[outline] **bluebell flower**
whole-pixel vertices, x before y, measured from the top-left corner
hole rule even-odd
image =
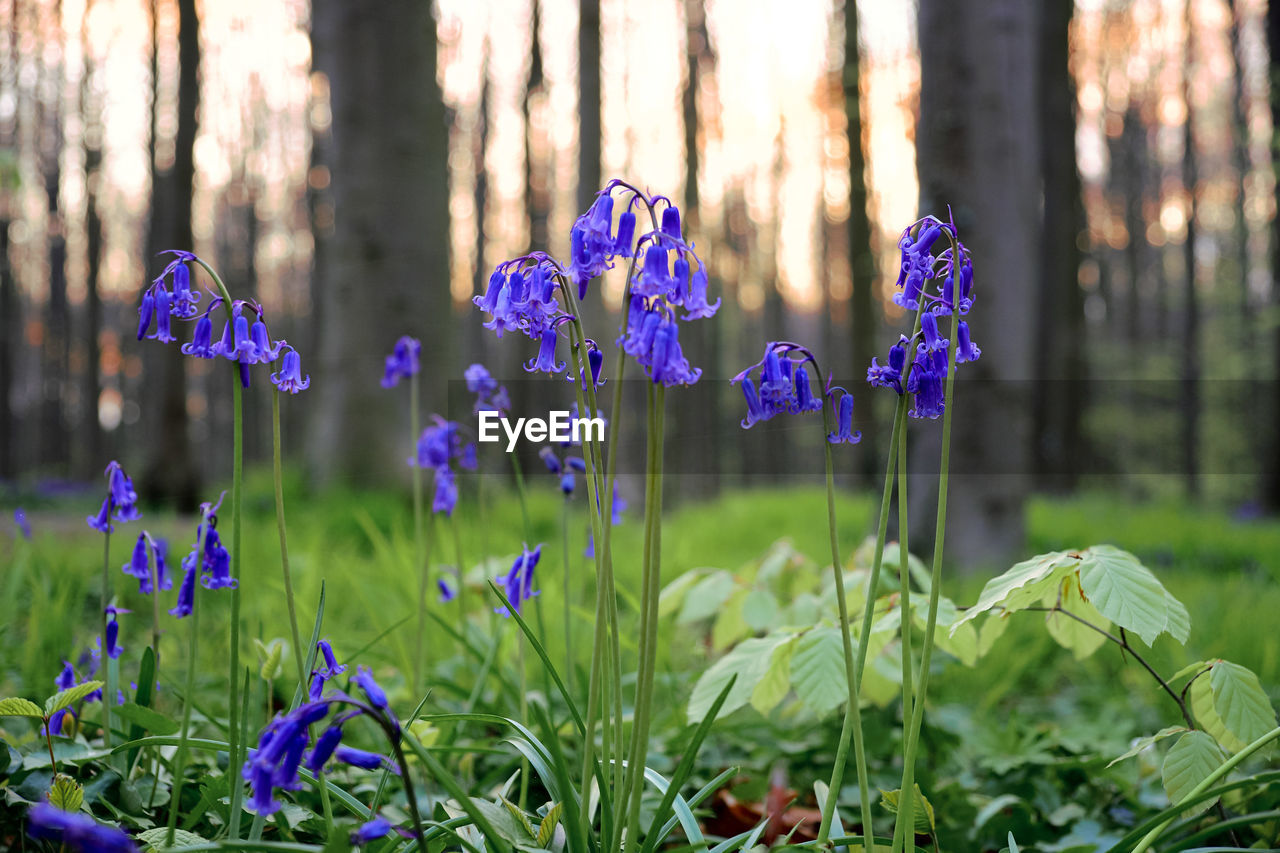
[[[172,615],[178,618],[183,618],[190,615],[193,610],[196,578],[199,573],[198,564],[194,553],[183,560],[182,565],[185,571],[181,582],[175,607],[167,611]]]
[[[19,507],[14,510],[13,518],[15,522],[24,538],[30,540],[33,534],[31,526],[28,520],[24,509]]]
[[[341,724],[336,724],[327,727],[317,740],[306,762],[307,769],[316,774],[320,774],[341,742],[343,731]]]
[[[572,495],[575,489],[575,480],[574,473],[569,470],[565,470],[561,476],[560,481],[560,491],[567,497]]]
[[[279,357],[282,347],[286,345],[284,341],[278,341],[273,345],[270,338],[268,329],[260,314],[250,329],[250,339],[259,353],[259,361],[263,363],[273,362]]]
[[[148,288],[144,293],[139,309],[139,323],[137,331],[137,339],[142,340],[146,335],[150,328],[155,311],[155,303],[154,288]]]
[[[539,452],[539,456],[543,461],[549,473],[555,475],[561,473],[562,467],[559,458],[551,447],[545,446]]]
[[[439,592],[439,602],[443,604],[451,601],[455,599],[457,594],[443,577],[437,580],[437,585]]]
[[[632,285],[632,294],[647,297],[656,297],[679,296],[679,288],[670,268],[670,249],[655,240],[646,247],[642,266]]]
[[[230,349],[221,349],[220,354],[226,359],[244,364],[254,364],[262,360],[262,353],[250,334],[248,318],[244,316],[241,308],[238,304],[233,307],[233,334],[232,345]]]
[[[392,830],[392,824],[384,817],[377,815],[362,825],[351,835],[350,840],[352,844],[357,845],[366,844],[370,842],[387,836]]]
[[[100,509],[96,515],[87,517],[87,522],[90,527],[105,533],[110,533],[113,529],[110,522],[111,502],[110,497],[104,498]]]
[[[632,254],[632,246],[634,241],[636,225],[636,215],[631,209],[630,203],[627,208],[619,217],[618,225],[613,247],[613,254],[617,257],[630,258]]]
[[[168,543],[165,538],[155,539],[152,543],[156,569],[156,579],[161,590],[167,591],[171,589],[173,584],[167,566]]]
[[[230,576],[230,554],[222,543],[216,529],[211,526],[205,534],[205,543],[201,582],[206,589],[234,588],[238,587],[238,580]]]
[[[762,401],[767,401],[779,410],[786,411],[794,393],[792,381],[783,369],[782,360],[775,348],[769,348],[766,353],[763,364],[763,371],[760,389],[760,396]],[[787,363],[791,361],[788,356]]]
[[[128,610],[109,605],[105,610],[108,619],[105,632],[106,640],[106,652],[109,658],[118,659],[123,651],[123,647],[119,645],[118,640],[119,627],[117,615],[132,612]]]
[[[761,361],[747,367],[732,379],[731,383],[741,383],[748,414],[740,423],[745,429],[782,413],[803,414],[822,410],[824,389],[813,390],[808,370],[805,366],[805,362],[816,364],[813,354],[806,348],[798,344],[787,342],[768,342]],[[756,370],[760,371],[760,389],[758,393],[751,375]]]
[[[921,352],[936,352],[946,350],[949,345],[949,340],[941,337],[938,328],[937,317],[934,313],[926,311],[921,315],[921,329],[924,339],[919,348]]]
[[[956,358],[957,364],[974,362],[981,356],[981,349],[971,341],[969,325],[966,321],[960,320],[957,326],[957,353]]]
[[[661,320],[654,334],[652,348],[648,354],[637,358],[637,362],[643,366],[655,384],[660,383],[668,387],[680,384],[691,385],[697,382],[701,375],[701,369],[692,367],[684,356],[678,340],[678,328],[675,320],[668,317]]]
[[[280,391],[295,394],[308,388],[310,384],[310,376],[303,377],[301,372],[300,357],[295,349],[290,346],[283,356],[281,371],[271,374],[271,381]]]
[[[435,469],[434,488],[435,486],[432,508],[433,512],[442,513],[450,517],[458,502],[458,491],[455,474],[450,467],[442,466]]]
[[[339,745],[334,752],[334,757],[338,760],[355,767],[368,770],[374,770],[386,766],[395,769],[381,754],[366,751],[343,745]]]
[[[541,555],[541,543],[530,552],[526,546],[520,555],[515,559],[509,572],[498,579],[502,586],[507,599],[517,614],[522,614],[524,602],[540,593],[533,589],[533,574]],[[495,612],[504,617],[510,617],[510,612],[506,606],[496,607]]]
[[[562,361],[557,362],[555,358],[555,352],[558,336],[553,326],[544,331],[541,336],[541,341],[538,353],[536,357],[527,361],[524,365],[524,369],[529,372],[544,372],[554,374],[563,372],[566,367],[566,362]]]
[[[823,405],[821,398],[813,395],[811,388],[808,372],[803,365],[797,365],[794,372],[794,385],[795,393],[794,398],[795,412],[800,413],[820,411]]]
[[[388,702],[385,692],[374,680],[371,670],[364,665],[358,667],[354,680],[368,699],[371,706],[384,712],[388,707]]]
[[[906,337],[902,335],[899,342],[890,348],[887,365],[879,365],[876,358],[872,358],[872,363],[867,372],[867,381],[874,387],[881,387],[890,388],[900,395],[903,393],[902,376],[905,361],[906,347],[909,343]]]
[[[147,534],[144,530],[139,535],[136,542],[129,562],[123,565],[123,572],[136,578],[150,586],[151,578],[151,566],[150,551]]]
[[[660,230],[677,241],[683,241],[681,230],[681,219],[679,210],[673,205],[668,205],[663,211],[661,219],[661,225]]]
[[[466,368],[464,375],[468,392],[476,396],[473,412],[496,411],[505,413],[511,407],[506,389],[497,382],[483,364],[475,363]]]
[[[381,383],[384,388],[391,388],[398,384],[400,379],[412,377],[419,372],[419,364],[421,345],[417,339],[409,336],[403,336],[395,343],[392,353],[385,358],[384,376]]]
[[[908,413],[911,417],[935,419],[943,413],[944,403],[943,374],[937,370],[933,359],[928,357],[918,357],[915,361],[908,380],[907,390],[914,395],[914,406]]]
[[[171,305],[171,311],[174,316],[185,319],[192,317],[198,312],[196,306],[200,299],[200,294],[190,288],[190,271],[186,264],[187,258],[181,256],[190,253],[179,253],[179,257],[166,268],[166,272],[171,272],[173,287]],[[191,255],[191,260],[196,256]]]
[[[137,853],[138,847],[123,830],[99,823],[87,814],[64,811],[47,802],[36,803],[27,813],[28,823],[28,834],[33,838],[59,842],[68,849],[77,853]]]
[[[769,419],[774,413],[771,407],[766,408],[761,400],[753,382],[749,376],[744,376],[740,382],[741,387],[747,406],[747,415],[741,422],[742,428],[749,428],[758,422]]]
[[[113,460],[108,465],[105,471],[108,481],[108,494],[96,516],[87,516],[87,523],[93,528],[105,533],[112,532],[111,520],[124,523],[141,518],[136,506],[138,497],[131,480],[124,472],[119,463]]]
[[[348,669],[347,665],[338,663],[334,652],[330,643],[326,640],[321,639],[317,643],[317,649],[323,659],[325,664],[323,668],[317,671],[327,678],[332,678],[343,673]]]
[[[612,230],[613,199],[610,186],[600,193],[587,211],[574,224],[570,233],[570,262],[567,271],[578,287],[579,299],[585,298],[587,285],[591,279],[611,268],[611,259],[616,253],[618,241]]]
[[[147,337],[168,344],[176,339],[171,330],[171,301],[169,292],[161,287],[156,294],[155,301],[156,321],[156,331]]]
[[[861,432],[852,430],[853,400],[852,395],[839,389],[843,392],[838,405],[837,416],[837,428],[834,432],[828,433],[827,439],[829,443],[835,444],[844,443],[857,444],[861,438]]]
[[[207,311],[196,323],[191,342],[183,345],[180,352],[200,358],[213,358],[217,353],[212,342],[212,322]]]
[[[686,311],[683,320],[706,319],[714,316],[721,304],[722,300],[718,298],[713,305],[707,302],[707,292],[709,284],[706,266],[700,263],[698,267],[692,274],[690,281],[688,293],[682,303]]]

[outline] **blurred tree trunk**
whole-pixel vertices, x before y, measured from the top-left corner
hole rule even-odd
[[[390,0],[372,7],[338,0],[320,0],[313,5],[313,27],[324,33],[315,43],[326,51],[319,64],[329,75],[333,123],[333,190],[335,217],[330,259],[332,271],[321,295],[319,351],[303,355],[314,381],[309,454],[313,473],[322,484],[337,478],[367,484],[403,473],[409,444],[404,435],[406,394],[388,391],[379,385],[383,359],[398,337],[407,333],[422,340],[423,410],[443,410],[448,379],[454,377],[451,348],[453,312],[449,275],[448,128],[437,73],[437,27],[431,4],[407,0]]]
[[[69,366],[70,322],[67,292],[67,262],[66,223],[60,199],[62,174],[61,161],[64,143],[63,124],[63,81],[65,67],[61,59],[64,53],[59,43],[51,54],[59,58],[51,65],[42,60],[38,74],[46,79],[37,84],[39,92],[53,91],[51,99],[39,101],[40,110],[38,151],[47,203],[47,231],[48,285],[42,345],[42,375],[39,458],[45,472],[67,475],[68,426],[65,405]],[[55,22],[61,18],[60,3],[56,2],[47,12]],[[53,27],[47,32],[56,39]]]
[[[579,70],[579,179],[577,196],[579,213],[585,212],[602,186],[601,171],[601,145],[600,0],[579,0],[578,64]]]
[[[1125,317],[1126,339],[1134,358],[1140,353],[1144,332],[1142,286],[1147,259],[1144,217],[1144,177],[1147,173],[1148,145],[1147,132],[1136,105],[1131,103],[1124,113],[1122,134],[1118,142],[1121,167],[1111,173],[1118,184],[1116,190],[1124,200],[1124,220],[1127,237],[1124,252],[1129,276]],[[1045,125],[1046,131],[1053,125]]]
[[[156,252],[171,249],[191,250],[193,246],[191,219],[194,182],[194,154],[200,93],[199,80],[200,45],[199,24],[195,0],[178,0],[179,31],[178,36],[179,74],[177,96],[177,116],[172,169],[160,171],[153,152],[152,167],[153,195],[147,257],[149,274],[159,262],[155,257]],[[148,443],[150,453],[142,478],[143,487],[149,498],[172,501],[183,509],[195,506],[198,501],[198,474],[190,448],[186,402],[185,359],[169,347],[158,358],[159,383],[143,387],[155,388],[158,397],[143,401],[144,408],[157,405],[160,412],[159,431]],[[154,27],[156,5],[153,1],[152,18]],[[156,104],[153,99],[153,135]]]
[[[1033,469],[1043,483],[1069,490],[1076,482],[1073,466],[1083,458],[1081,415],[1085,407],[1084,304],[1078,278],[1081,256],[1078,241],[1083,230],[1084,214],[1075,145],[1076,91],[1068,63],[1070,23],[1074,9],[1074,0],[1051,0],[1042,7],[1040,42],[1039,118],[1041,129],[1040,163],[1043,176],[1044,215],[1040,248],[1040,279],[1036,294],[1036,357],[1033,390]]]
[[[860,71],[857,0],[846,0],[844,11],[845,26],[843,88],[849,152],[849,214],[847,222],[849,265],[852,281],[850,312],[851,334],[851,359],[850,382],[859,387],[876,352],[878,319],[883,315],[874,292],[876,270],[875,257],[872,247],[872,229],[867,206],[866,166],[861,115]],[[863,430],[863,449],[858,455],[862,474],[874,478],[882,469],[883,460],[877,435],[871,430]]]
[[[16,376],[16,362],[21,345],[22,326],[21,307],[9,255],[9,233],[12,217],[16,209],[15,197],[19,177],[16,149],[19,110],[15,108],[0,116],[0,478],[9,479],[17,475],[19,417],[13,403],[13,393]],[[17,2],[10,4],[9,18],[0,38],[0,96],[12,98],[16,104],[18,96],[19,11]]]
[[[1263,495],[1266,506],[1273,512],[1280,511],[1280,430],[1275,429],[1275,424],[1280,418],[1280,394],[1276,393],[1276,378],[1280,371],[1280,326],[1276,326],[1272,334],[1271,357],[1274,368],[1270,373],[1268,403],[1270,414],[1268,447],[1264,463]],[[1269,62],[1269,102],[1272,128],[1280,128],[1280,2],[1272,2],[1267,5],[1266,20],[1266,34]],[[1280,303],[1280,215],[1273,210],[1270,226],[1270,288],[1269,299],[1273,312]],[[1273,137],[1270,153],[1270,164],[1273,169],[1280,165],[1280,151]]]
[[[545,134],[540,138],[536,130],[533,113],[542,94],[544,83],[542,52],[540,39],[541,19],[541,0],[531,0],[531,28],[529,66],[522,105],[525,128],[525,192],[526,212],[529,228],[529,251],[546,251],[548,243],[548,217],[550,202],[550,175],[545,165],[538,162],[539,145],[546,142]]]
[[[1191,95],[1191,76],[1194,58],[1194,31],[1192,21],[1192,0],[1187,0],[1185,19],[1187,30],[1183,71],[1183,95],[1186,112],[1183,142],[1183,182],[1189,204],[1184,245],[1184,292],[1181,337],[1178,347],[1181,355],[1180,410],[1182,423],[1180,439],[1182,461],[1187,493],[1193,498],[1199,495],[1199,464],[1198,453],[1200,405],[1199,372],[1199,309],[1196,286],[1196,262],[1198,169],[1194,130],[1194,108]]]
[[[917,151],[922,210],[945,217],[950,204],[962,240],[972,252],[978,301],[968,319],[983,353],[980,362],[965,366],[955,387],[951,495],[946,553],[954,561],[968,565],[1002,560],[1021,551],[1024,534],[1024,502],[1030,487],[1029,384],[1032,379],[1034,300],[1040,230],[1039,132],[1036,99],[1038,28],[1037,5],[1017,0],[920,0],[921,101]],[[914,510],[914,520],[930,533],[914,540],[919,550],[933,530],[933,513]],[[932,446],[912,460],[937,469]],[[917,496],[931,488],[932,476],[912,478]],[[912,432],[936,435],[936,426],[912,420]]]
[[[80,101],[82,117],[86,200],[85,217],[87,266],[85,307],[86,321],[85,348],[86,360],[81,389],[80,437],[77,443],[77,474],[94,475],[101,466],[105,453],[98,415],[98,402],[101,390],[99,339],[103,324],[102,303],[99,287],[102,249],[102,225],[98,204],[101,178],[102,142],[102,100],[94,91],[95,72],[89,40],[87,22],[91,3],[86,5],[84,26],[81,31],[82,50],[85,62]]]

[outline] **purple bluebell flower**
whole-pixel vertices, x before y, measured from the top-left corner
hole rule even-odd
[[[336,749],[340,745],[343,733],[340,723],[327,727],[317,740],[306,762],[307,769],[314,773],[321,773]]]
[[[910,417],[935,419],[943,413],[944,403],[943,374],[937,370],[932,358],[918,356],[908,379],[907,390],[914,395],[914,406],[908,413]]]
[[[608,186],[596,198],[589,209],[574,224],[570,233],[570,261],[567,272],[578,287],[579,299],[585,298],[587,285],[591,279],[611,268],[611,258],[617,253],[618,239],[612,232],[612,217],[614,200],[611,195],[612,186]]]
[[[354,680],[374,708],[385,712],[388,707],[388,701],[385,692],[375,681],[370,669],[362,665],[358,667]]]
[[[173,582],[169,574],[167,563],[168,543],[166,539],[160,538],[154,540],[152,544],[155,559],[156,579],[161,590],[167,591],[172,589]]]
[[[42,802],[33,806],[27,813],[29,835],[33,838],[60,842],[68,849],[77,853],[137,853],[138,848],[126,833],[118,828],[99,823],[87,814],[64,811],[47,802]]]
[[[867,372],[867,381],[874,387],[881,387],[890,388],[900,395],[903,393],[902,376],[905,361],[906,347],[909,343],[906,337],[902,335],[899,342],[890,348],[887,365],[879,365],[874,357],[872,363]]]
[[[812,393],[808,372],[803,365],[796,365],[794,373],[794,386],[795,390],[794,401],[796,413],[820,411],[823,405],[821,398],[816,396]]]
[[[936,352],[946,350],[949,344],[949,340],[940,336],[937,321],[937,317],[934,313],[926,311],[921,315],[921,329],[924,339],[919,348],[921,352]]]
[[[683,241],[681,230],[681,218],[679,210],[673,205],[668,205],[663,211],[661,219],[661,226],[660,230],[677,241]]]
[[[19,507],[14,510],[13,516],[15,523],[19,529],[23,537],[28,540],[32,539],[33,532],[24,509]]]
[[[323,658],[325,665],[319,672],[323,674],[326,678],[332,678],[343,673],[348,669],[347,665],[338,663],[334,652],[330,643],[326,640],[318,640],[317,649]]]
[[[969,325],[966,321],[961,320],[958,324],[957,331],[957,349],[956,360],[957,364],[968,363],[978,360],[981,354],[980,348],[971,341]]]
[[[676,385],[691,385],[697,382],[702,372],[700,368],[692,367],[684,356],[678,340],[678,329],[676,321],[670,318],[664,318],[655,333],[652,349],[648,356],[636,359],[647,371],[655,384],[660,383],[668,387]]]
[[[146,336],[151,324],[155,311],[155,303],[154,288],[148,288],[144,293],[139,309],[139,323],[137,331],[137,339],[141,340]]]
[[[90,516],[86,519],[89,526],[105,533],[110,533],[113,528],[111,524],[112,520],[123,523],[136,520],[142,516],[135,507],[138,497],[131,480],[124,472],[119,463],[113,460],[108,465],[105,471],[108,481],[108,494],[96,516]]]
[[[547,446],[542,448],[539,452],[539,456],[543,461],[549,473],[555,475],[561,473],[562,469],[562,465],[559,458],[551,447]]]
[[[439,603],[447,603],[455,599],[457,594],[443,577],[437,580],[437,585],[439,592]]]
[[[139,591],[149,595],[151,583],[151,563],[150,550],[147,533],[143,531],[138,536],[129,562],[125,564],[122,569],[125,574],[130,575],[138,579],[148,589]]]
[[[669,297],[678,298],[680,293],[675,277],[671,273],[670,248],[655,240],[646,247],[642,267],[633,283],[632,292],[645,297]]]
[[[706,319],[715,315],[723,300],[717,299],[714,304],[709,304],[707,300],[707,292],[709,284],[706,266],[700,263],[698,267],[692,274],[690,281],[688,293],[682,304],[686,311],[683,319],[687,321],[697,319]]]
[[[146,337],[165,343],[176,341],[171,329],[171,301],[169,292],[161,286],[157,290],[155,297],[156,331]]]
[[[354,845],[362,845],[387,836],[392,830],[392,825],[385,817],[378,815],[362,825],[350,835],[350,842]]]
[[[338,760],[355,767],[368,770],[374,770],[386,766],[391,766],[383,755],[343,745],[339,745],[334,752],[334,757]]]
[[[498,580],[502,584],[504,593],[517,614],[523,614],[522,608],[525,601],[539,594],[539,591],[533,590],[533,573],[540,559],[542,545],[540,544],[531,551],[526,547],[513,563],[509,572]],[[495,608],[495,612],[504,617],[509,617],[510,613],[506,606]]]
[[[109,605],[105,610],[108,619],[105,632],[106,638],[106,651],[109,658],[118,659],[123,651],[123,647],[119,645],[118,640],[119,625],[116,615],[132,612],[126,609]]]
[[[410,378],[418,373],[421,348],[420,341],[410,336],[402,336],[395,344],[392,353],[385,358],[384,376],[381,383],[384,388],[391,388],[398,384],[400,378]]]
[[[443,513],[450,518],[458,500],[458,491],[455,474],[452,469],[446,466],[442,466],[435,469],[432,511],[438,513]]]
[[[631,209],[631,203],[619,217],[618,225],[613,247],[613,254],[617,257],[630,258],[632,253],[632,245],[634,241],[636,225],[636,215]]]
[[[230,576],[230,556],[215,528],[211,524],[204,536],[204,550],[201,565],[201,583],[207,589],[234,588],[238,585],[238,580]]]
[[[284,353],[281,370],[270,375],[271,381],[280,391],[295,394],[308,388],[310,384],[310,376],[303,377],[300,365],[300,357],[296,350],[290,346]]]
[[[259,353],[259,361],[263,363],[273,362],[279,357],[282,347],[286,345],[284,341],[278,341],[272,344],[267,326],[260,315],[250,329],[250,338]]]
[[[200,299],[200,294],[190,288],[190,271],[186,264],[186,258],[180,256],[168,266],[165,270],[171,272],[173,285],[171,310],[174,316],[185,319],[192,317],[198,312],[196,306]]]
[[[199,573],[198,563],[194,552],[182,561],[182,565],[185,571],[181,582],[175,607],[167,611],[172,615],[178,618],[183,618],[190,615],[193,610],[196,578]]]
[[[761,400],[766,401],[773,405],[776,409],[784,411],[788,408],[794,391],[791,379],[782,368],[782,360],[775,348],[770,347],[767,351],[764,359],[760,393]]]
[[[842,389],[838,389],[842,392],[837,409],[837,427],[835,431],[828,434],[827,439],[829,443],[834,444],[846,443],[855,444],[861,440],[861,432],[852,430],[853,400],[852,395]],[[833,389],[832,394],[837,390]]]
[[[555,352],[558,336],[553,326],[542,333],[539,350],[536,357],[527,361],[524,365],[524,369],[529,372],[544,372],[554,374],[562,373],[566,367],[566,362],[562,361],[557,362],[555,358]]]
[[[110,522],[111,502],[110,497],[104,498],[100,509],[96,515],[87,517],[87,522],[90,527],[105,533],[110,533],[113,529]]]
[[[213,358],[217,353],[212,343],[212,322],[207,311],[196,323],[191,342],[183,345],[180,352],[200,358]]]
[[[565,470],[561,476],[560,481],[560,491],[567,497],[572,495],[575,489],[575,478],[574,473],[570,470]]]
[[[745,428],[783,413],[803,414],[822,410],[822,388],[816,394],[805,363],[813,363],[816,370],[816,362],[812,353],[801,345],[788,342],[771,342],[766,344],[765,353],[761,360],[743,370],[732,379],[732,383],[741,383],[747,407],[747,415],[740,424]],[[760,369],[760,389],[758,393],[750,375]]]

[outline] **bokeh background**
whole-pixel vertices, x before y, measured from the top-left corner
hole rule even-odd
[[[857,488],[879,477],[892,403],[864,389],[865,365],[896,338],[902,318],[892,303],[898,233],[921,213],[951,214],[974,257],[979,300],[970,319],[984,358],[961,374],[949,545],[965,560],[1018,549],[1026,499],[1036,491],[1104,490],[1138,499],[1179,497],[1257,517],[1280,507],[1280,455],[1274,153],[1280,11],[1263,0],[920,0],[914,3],[819,0],[388,0],[374,4],[329,0],[0,0],[0,477],[7,497],[74,490],[119,457],[150,499],[189,507],[229,471],[229,372],[134,336],[137,304],[166,247],[192,248],[219,269],[236,296],[260,299],[274,332],[299,348],[314,386],[286,405],[287,450],[309,484],[403,485],[407,401],[378,387],[383,357],[402,333],[423,339],[427,406],[461,416],[451,384],[477,359],[510,382],[518,414],[569,405],[568,383],[529,382],[519,365],[534,349],[524,338],[492,339],[470,301],[497,262],[532,248],[566,254],[570,226],[608,177],[621,176],[676,200],[724,305],[717,319],[688,326],[682,341],[704,380],[671,406],[668,467],[675,501],[731,485],[819,478],[818,428],[809,421],[739,430],[740,394],[725,381],[778,338],[808,341],[837,379],[855,389],[863,444],[840,456],[841,479]],[[611,341],[623,280],[613,272],[588,299],[589,334]],[[249,463],[269,460],[269,400],[262,389],[247,395]],[[937,425],[925,424],[914,434],[913,467],[925,479],[936,464]]]

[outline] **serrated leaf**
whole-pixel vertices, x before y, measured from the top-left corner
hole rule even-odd
[[[83,787],[70,776],[63,774],[58,774],[54,780],[48,795],[48,803],[66,812],[75,812],[79,810],[84,800],[84,794]]]
[[[756,687],[768,669],[773,651],[781,644],[795,636],[787,631],[760,638],[750,638],[742,642],[710,667],[700,678],[694,688],[688,705],[687,718],[691,725],[701,722],[730,679],[736,679],[721,708],[717,718],[723,717],[746,704],[750,699]]]
[[[140,832],[136,838],[147,846],[148,853],[161,853],[166,850],[208,843],[208,839],[194,833],[180,829],[175,829],[172,848],[166,844],[168,832],[167,827],[157,827]]]
[[[59,692],[45,700],[45,712],[50,715],[69,707],[102,687],[104,682],[98,681],[89,681]]]
[[[1101,615],[1122,628],[1134,632],[1150,646],[1161,633],[1168,632],[1180,642],[1185,642],[1189,625],[1185,609],[1163,586],[1155,576],[1132,555],[1113,546],[1099,545],[1086,549],[1078,566],[1078,576],[1083,593]]]
[[[1092,603],[1085,599],[1081,591],[1079,581],[1075,574],[1069,574],[1060,581],[1055,590],[1050,590],[1042,600],[1046,607],[1058,606],[1066,612],[1051,612],[1046,614],[1046,628],[1053,639],[1064,648],[1070,651],[1077,660],[1083,660],[1095,652],[1106,642],[1106,637],[1099,631],[1107,631],[1111,626],[1111,622],[1099,613]],[[1099,629],[1095,630],[1067,613],[1073,614]]]
[[[718,614],[725,602],[739,588],[736,580],[727,570],[719,570],[702,579],[687,592],[676,623],[683,625],[691,624]]]
[[[5,698],[0,700],[0,716],[31,717],[42,719],[46,714],[34,703],[24,698]]]
[[[790,663],[796,642],[792,640],[778,646],[771,655],[768,668],[752,692],[751,705],[762,714],[766,714],[786,696],[790,688]]]
[[[114,707],[113,713],[131,722],[156,735],[165,736],[173,734],[179,730],[178,722],[167,716],[150,708],[144,707],[131,702]]]
[[[919,784],[914,784],[915,799],[912,809],[912,821],[915,832],[933,835],[936,828],[934,811],[931,804],[921,791]],[[891,813],[897,815],[901,793],[901,788],[890,791],[881,790],[882,798],[882,804]]]
[[[272,681],[280,677],[283,672],[283,662],[284,642],[277,638],[272,640],[269,644],[265,644],[257,638],[253,639],[260,664],[259,677],[264,680]]]
[[[556,826],[559,821],[562,810],[562,803],[555,803],[543,818],[539,826],[536,837],[536,843],[538,847],[545,848],[549,845],[553,838]]]
[[[1205,660],[1201,660],[1189,664],[1185,666],[1168,679],[1169,683],[1171,684],[1189,675],[1195,674],[1209,667],[1211,662]]]
[[[848,685],[845,673],[843,650],[843,639],[839,628],[822,626],[811,630],[798,640],[790,665],[792,686],[801,702],[807,707],[820,714],[826,714],[848,699]]]
[[[1198,677],[1191,685],[1190,695],[1192,710],[1204,729],[1228,752],[1236,753],[1275,726],[1275,713],[1255,674],[1243,666],[1223,660],[1212,662],[1208,675]]]
[[[779,606],[776,597],[769,591],[757,588],[749,591],[742,602],[741,613],[743,619],[752,631],[765,631],[774,627],[779,613]]]
[[[501,801],[508,811],[517,821],[526,832],[530,838],[535,837],[536,833],[526,814],[515,804],[502,797]]]
[[[1165,790],[1172,804],[1176,804],[1189,794],[1191,790],[1219,767],[1223,761],[1222,751],[1212,737],[1201,731],[1191,731],[1181,736],[1167,754],[1162,769],[1162,779]],[[1198,803],[1183,814],[1190,815],[1203,811],[1213,805],[1218,799]]]
[[[1135,739],[1129,750],[1111,761],[1107,766],[1108,768],[1120,762],[1137,755],[1159,741],[1171,736],[1190,731],[1184,726],[1171,726],[1163,729],[1155,734]]]
[[[702,578],[705,570],[695,569],[681,575],[660,591],[658,614],[660,619],[672,614],[680,607],[689,589]]]
[[[713,624],[711,642],[713,650],[719,652],[727,649],[749,635],[751,631],[743,617],[742,606],[748,593],[747,589],[738,589],[724,602]]]
[[[1027,607],[1039,600],[1047,590],[1052,589],[1059,578],[1072,569],[1079,561],[1067,552],[1061,551],[1044,554],[1018,563],[1002,574],[988,581],[975,604],[952,627],[953,634],[961,625],[975,618],[980,614],[1001,606],[1008,613]]]
[[[408,729],[415,739],[425,747],[431,747],[439,740],[440,730],[429,721],[420,719],[409,724]]]

